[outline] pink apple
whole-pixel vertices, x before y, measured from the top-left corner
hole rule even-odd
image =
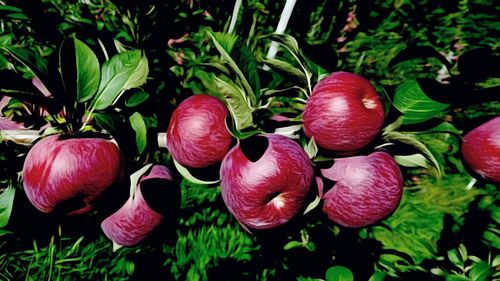
[[[304,132],[309,138],[314,137],[315,142],[322,148],[344,155],[352,154],[362,149],[372,141],[380,131],[384,121],[384,111],[379,95],[369,81],[362,77],[348,72],[335,72],[320,81],[315,87],[305,106],[303,114],[303,124]]]
[[[334,186],[324,194],[323,199],[324,201],[323,210],[332,221],[346,227],[361,227],[375,223],[383,219],[393,212],[398,206],[401,200],[403,183],[401,172],[398,165],[390,155],[384,152],[375,152],[367,156],[358,156],[336,159],[332,168],[321,170],[322,175],[331,180],[336,182]]]
[[[286,223],[300,211],[313,180],[313,171],[310,160],[298,144],[286,137],[274,134],[267,134],[253,137],[242,141],[230,150],[222,162],[220,173],[223,200],[230,211],[243,226],[255,229],[266,229],[275,227]]]
[[[500,182],[500,116],[498,116],[474,129],[465,135],[461,148],[463,158],[469,167],[484,179],[496,182]]]
[[[129,198],[121,208],[102,222],[101,227],[106,236],[116,244],[122,246],[133,246],[138,244],[142,241],[153,231],[159,226],[165,214],[159,211],[152,203],[157,202],[160,204],[168,204],[168,197],[176,197],[173,195],[180,195],[180,191],[172,189],[178,186],[172,187],[174,182],[172,174],[167,167],[160,165],[153,165],[149,172],[141,177],[135,189],[135,194]],[[166,197],[164,198],[155,198],[157,197]],[[181,201],[179,197],[177,201]]]
[[[221,101],[214,97],[203,94],[198,94],[190,97],[183,101],[174,111],[171,118],[167,132],[167,147],[175,160],[184,166],[192,168],[203,168],[221,161],[229,149],[232,141],[232,137],[226,126],[226,118],[228,115],[228,111],[225,105]]]
[[[122,155],[116,144],[108,140],[97,138],[65,138],[60,135],[52,135],[42,139],[31,148],[26,157],[23,168],[23,185],[28,198],[35,207],[43,212],[48,213],[70,201],[79,201],[74,203],[80,203],[84,206],[75,210],[68,210],[69,214],[78,214],[87,212],[92,209],[92,202],[121,176],[123,170]]]

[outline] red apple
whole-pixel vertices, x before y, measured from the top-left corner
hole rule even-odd
[[[500,182],[500,116],[498,116],[474,129],[465,135],[461,147],[462,154],[463,158],[469,167],[484,179],[495,182]]]
[[[322,148],[344,155],[350,155],[360,150],[370,143],[380,131],[384,121],[384,110],[378,94],[368,80],[355,74],[347,72],[335,72],[320,81],[315,87],[305,106],[303,114],[303,124],[304,132],[309,138],[314,137],[315,142]]]
[[[31,148],[26,157],[23,168],[23,185],[28,198],[35,207],[43,212],[48,213],[68,202],[81,203],[85,206],[75,210],[63,210],[73,214],[86,213],[92,209],[92,202],[121,176],[123,168],[122,161],[122,155],[116,144],[108,140],[97,138],[64,138],[60,135],[53,135],[44,138],[38,142]]]
[[[154,165],[147,174],[141,176],[138,183],[135,187],[135,194],[132,195],[121,208],[102,222],[101,227],[106,236],[117,245],[124,246],[133,246],[138,244],[142,241],[153,231],[157,228],[163,219],[164,215],[159,208],[163,208],[160,204],[167,204],[168,196],[173,197],[180,197],[180,191],[172,189],[173,177],[171,172],[167,167],[160,165]],[[181,201],[177,198],[177,201]]]
[[[226,126],[226,118],[228,115],[228,111],[225,105],[221,101],[214,97],[203,94],[198,94],[190,97],[183,101],[174,111],[171,118],[167,132],[167,147],[175,160],[182,165],[191,168],[203,168],[221,161],[229,149],[232,141],[232,137]]]
[[[298,144],[286,137],[275,134],[267,134],[253,137],[242,141],[230,150],[222,162],[220,171],[222,194],[225,203],[229,210],[243,226],[258,229],[268,229],[284,224],[297,214],[302,207],[312,182],[313,176],[313,171],[310,160]]]
[[[375,152],[367,156],[358,156],[336,159],[332,168],[320,170],[323,176],[333,181],[336,181],[335,185],[322,196],[324,201],[323,210],[332,221],[346,227],[361,227],[372,224],[383,219],[393,212],[398,206],[400,202],[402,194],[403,181],[400,169],[394,159],[388,154],[384,152]]]

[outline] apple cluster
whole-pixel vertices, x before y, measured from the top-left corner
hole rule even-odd
[[[232,148],[233,138],[225,123],[229,113],[223,102],[212,96],[204,94],[197,94],[186,99],[174,110],[167,132],[167,147],[176,161],[188,168],[201,168],[219,162],[222,197],[229,211],[245,229],[269,229],[285,224],[302,210],[315,178],[314,163],[299,144],[290,138],[274,133],[260,134],[238,141]],[[323,202],[323,210],[333,222],[348,227],[362,227],[376,222],[388,216],[398,206],[401,199],[403,182],[401,172],[393,157],[386,152],[378,151],[366,155],[355,155],[370,144],[380,132],[384,121],[384,110],[379,95],[369,81],[362,77],[348,72],[335,72],[322,80],[317,84],[306,104],[303,114],[303,130],[307,138],[314,139],[317,145],[341,158],[336,158],[331,168],[322,170],[316,177],[320,190],[329,189],[326,193],[320,192]],[[322,178],[327,178],[336,183],[332,186],[324,186]]]

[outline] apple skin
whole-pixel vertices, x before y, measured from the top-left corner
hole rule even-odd
[[[323,199],[324,200],[323,211],[328,215],[329,219],[336,223],[346,227],[363,227],[379,221],[391,214],[398,206],[402,197],[403,185],[402,175],[399,167],[392,156],[384,152],[377,151],[367,156],[358,156],[336,159],[333,166],[330,168],[321,170],[321,174],[325,177],[336,182],[334,186],[324,194]]]
[[[40,140],[31,148],[26,157],[22,171],[24,189],[29,200],[37,209],[45,213],[51,213],[63,203],[73,199],[83,202],[84,207],[76,210],[65,210],[69,215],[80,214],[88,212],[93,208],[92,202],[117,180],[123,175],[123,157],[117,145],[109,140],[97,138],[63,138],[59,135],[51,135]]]
[[[117,211],[108,217],[101,223],[101,227],[106,236],[116,244],[122,246],[135,246],[141,242],[153,231],[159,226],[164,217],[164,215],[152,209],[148,204],[144,196],[141,188],[147,180],[155,179],[159,179],[166,185],[162,186],[155,186],[155,188],[169,188],[169,184],[173,181],[173,175],[167,167],[160,165],[153,165],[149,172],[141,177],[136,187],[135,195],[129,198],[123,206]]]
[[[268,146],[260,158],[253,162],[244,154],[240,142],[230,150],[222,162],[220,171],[222,194],[225,203],[229,210],[245,229],[251,228],[256,229],[266,229],[273,228],[286,223],[299,212],[309,191],[313,178],[313,171],[311,162],[299,145],[287,137],[275,134],[267,134],[253,137],[267,138]]]
[[[188,98],[179,104],[172,114],[167,133],[167,147],[175,160],[182,165],[191,168],[203,168],[221,161],[229,149],[232,142],[232,137],[226,126],[226,118],[228,115],[228,111],[225,105],[221,101],[214,97],[204,94],[197,94]]]
[[[308,138],[314,137],[315,142],[322,148],[335,152],[339,155],[351,155],[362,149],[372,141],[380,131],[384,122],[384,110],[378,93],[368,80],[358,75],[347,72],[335,72],[318,82],[307,102],[303,114],[303,124],[304,132]]]
[[[468,166],[475,172],[484,179],[495,182],[500,182],[500,116],[498,116],[483,124],[469,132],[465,135],[461,147],[461,151],[463,158]]]

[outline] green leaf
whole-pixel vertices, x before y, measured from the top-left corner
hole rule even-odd
[[[281,75],[285,76],[285,78],[291,78],[298,81],[302,84],[307,85],[307,75],[302,71],[297,68],[291,64],[287,62],[281,60],[275,59],[265,59],[263,62],[267,65],[272,69],[277,72]]]
[[[47,62],[42,59],[34,53],[28,50],[10,47],[2,47],[12,55],[12,57],[30,69],[41,81],[45,83],[47,79]]]
[[[188,169],[184,167],[180,164],[174,159],[173,160],[174,164],[177,170],[181,175],[184,178],[190,182],[196,184],[201,184],[205,185],[214,184],[219,182],[219,180],[213,181],[206,181],[195,178],[188,170]]]
[[[279,34],[273,33],[275,34],[270,34],[269,37],[270,39],[279,43],[284,47],[290,52],[295,55],[298,56],[300,52],[299,46],[297,40],[291,36],[287,34]]]
[[[487,278],[491,275],[492,271],[492,270],[487,262],[481,261],[482,262],[475,263],[472,267],[469,273],[469,275],[472,281],[484,281],[489,279]]]
[[[385,278],[386,274],[385,272],[377,271],[376,272],[375,271],[371,277],[370,277],[368,281],[383,281]]]
[[[285,250],[289,250],[293,248],[303,247],[303,243],[298,241],[292,241],[288,242],[288,243],[284,245],[283,249]]]
[[[397,163],[402,166],[407,167],[419,167],[428,168],[428,162],[426,158],[421,154],[417,153],[418,154],[404,155],[395,155],[394,157]]]
[[[354,280],[354,278],[352,272],[347,268],[343,266],[333,266],[328,269],[326,273],[325,280],[328,281],[350,281]]]
[[[224,60],[228,63],[230,69],[236,76],[241,84],[245,94],[250,102],[251,105],[256,105],[257,103],[256,97],[254,92],[243,73],[239,68],[236,63],[226,50],[217,40],[214,35],[210,31],[208,33],[212,40],[215,46],[221,55]]]
[[[145,101],[149,98],[149,94],[147,92],[141,91],[136,91],[138,92],[134,92],[131,96],[126,99],[125,104],[128,107],[134,107],[139,105]]]
[[[138,183],[139,183],[139,179],[154,165],[152,164],[147,164],[137,171],[130,175],[130,187],[129,191],[131,199],[132,198],[134,198]]]
[[[134,50],[132,51],[127,51],[117,54],[103,64],[101,72],[101,80],[98,92],[94,98],[94,110],[103,110],[116,102],[124,91],[133,88],[143,85],[146,81],[149,71],[147,59],[140,50]]]
[[[307,207],[303,213],[304,215],[306,214],[318,206],[321,201],[321,200],[320,196],[316,196],[316,197]]]
[[[239,87],[231,83],[225,81],[215,76],[215,83],[225,98],[228,108],[233,119],[237,130],[240,131],[249,127],[253,125],[253,118],[252,114],[253,110],[250,104],[250,101],[248,101],[244,91]]]
[[[435,101],[428,97],[423,91],[416,80],[410,80],[399,86],[396,90],[394,100],[393,102],[395,107],[404,115],[403,124],[417,124],[428,120],[443,112],[443,111],[449,107],[449,104],[446,104]]]
[[[447,255],[449,260],[455,265],[459,266],[463,266],[463,262],[464,262],[460,257],[456,249],[453,249],[449,251],[448,250]]]
[[[311,137],[311,138],[307,144],[307,145],[304,146],[304,150],[310,159],[312,159],[316,156],[318,152],[318,148],[316,143],[315,142],[314,137]]]
[[[6,226],[7,225],[12,211],[15,194],[16,190],[12,187],[9,187],[3,191],[0,195],[0,228],[2,228]]]
[[[99,85],[100,77],[100,72],[99,63],[97,58],[94,52],[84,43],[78,39],[74,37],[74,43],[76,59],[76,84],[77,88],[76,89],[77,101],[81,103],[91,99],[98,89]]]
[[[143,117],[140,113],[136,112],[134,114],[129,117],[129,119],[131,126],[135,132],[136,138],[136,144],[138,149],[138,153],[141,154],[144,150],[147,144],[147,130]]]
[[[383,138],[388,142],[398,142],[409,145],[413,147],[423,153],[423,155],[427,158],[437,171],[439,176],[442,174],[441,167],[435,157],[426,145],[421,142],[412,134],[393,131],[388,132],[383,132]]]

